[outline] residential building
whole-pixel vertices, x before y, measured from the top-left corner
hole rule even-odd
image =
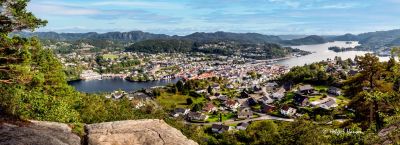
[[[239,107],[240,107],[240,104],[235,100],[230,99],[230,100],[225,101],[224,103],[227,108],[231,110],[235,110],[234,111]]]
[[[283,106],[280,111],[281,114],[286,116],[290,117],[296,114],[297,110],[294,108],[287,106]]]
[[[241,123],[239,123],[236,127],[236,129],[241,130],[246,130],[249,125],[249,123],[245,122]]]
[[[339,88],[333,87],[329,87],[328,92],[330,94],[338,96],[341,95],[341,90]]]
[[[225,125],[219,124],[212,124],[212,132],[214,133],[218,133],[220,134],[224,132],[229,131],[233,129],[233,127]]]
[[[216,108],[214,104],[210,102],[210,103],[205,104],[205,105],[202,110],[204,111],[202,112],[210,113],[216,111],[217,111],[217,106]]]
[[[334,108],[338,106],[335,100],[331,98],[329,99],[327,100],[329,101],[324,102],[319,105],[320,107],[325,109],[328,110],[332,108]]]
[[[299,94],[296,93],[293,99],[294,99],[294,103],[300,106],[305,106],[309,105],[309,101],[308,97],[303,95]]]
[[[171,115],[174,117],[184,116],[187,115],[190,111],[190,109],[180,108],[176,108],[176,110],[175,108],[173,112],[171,112]]]
[[[252,118],[253,114],[253,111],[249,108],[245,107],[247,108],[240,108],[237,113],[237,118],[240,119],[247,119]]]
[[[187,115],[187,119],[190,121],[205,121],[208,117],[207,115],[197,112],[189,112]]]
[[[263,104],[261,107],[261,112],[264,113],[269,113],[273,112],[276,108],[275,106],[268,104]]]
[[[306,95],[311,94],[313,94],[315,90],[311,85],[303,85],[305,86],[300,86],[299,89],[299,93]]]

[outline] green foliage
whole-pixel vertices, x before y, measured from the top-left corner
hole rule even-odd
[[[323,37],[315,35],[312,35],[304,38],[289,40],[285,40],[280,43],[282,43],[288,45],[307,45],[318,44],[322,44],[327,42],[328,41],[323,38]]]
[[[127,48],[127,51],[145,52],[148,53],[181,53],[188,52],[191,50],[192,46],[192,42],[190,41],[185,40],[169,39],[157,39],[155,40],[147,40],[136,43]]]
[[[268,120],[264,121],[260,121],[254,122],[244,131],[232,132],[226,132],[221,135],[212,135],[214,136],[208,140],[207,144],[248,144],[252,145],[273,144],[300,144],[298,145],[307,144],[329,144],[329,140],[324,134],[322,127],[307,121],[302,121],[302,120],[291,123],[292,122],[275,122]]]
[[[1,20],[0,29],[0,33],[5,34],[7,34],[14,31],[18,31],[28,29],[33,31],[35,29],[39,27],[47,25],[47,21],[42,20],[35,17],[32,13],[27,11],[26,8],[29,1],[30,0],[0,0],[0,5],[5,9],[2,9],[2,13],[0,16],[0,22]]]
[[[320,63],[315,63],[308,65],[302,66],[298,66],[291,68],[290,72],[284,75],[280,78],[281,81],[286,82],[288,81],[295,84],[300,83],[307,83],[319,85],[335,84],[337,81],[334,77],[329,77],[324,67],[322,66],[327,65],[322,62]]]
[[[83,122],[88,123],[94,123],[98,122],[131,119],[146,118],[163,117],[163,113],[149,105],[142,110],[133,109],[134,107],[130,101],[125,99],[119,101],[115,101],[106,99],[102,96],[80,94],[66,83],[66,76],[62,66],[51,50],[43,49],[38,39],[32,38],[8,37],[8,33],[14,30],[26,29],[33,29],[45,23],[24,10],[28,1],[24,0],[19,0],[14,2],[2,0],[0,4],[10,11],[12,15],[1,15],[1,20],[14,16],[16,22],[11,22],[7,24],[1,24],[0,40],[0,110],[5,114],[13,116],[17,116],[23,119],[29,119],[50,121],[77,124],[76,130],[79,134],[80,130],[79,123]]]
[[[186,104],[189,105],[190,105],[194,102],[193,101],[191,98],[187,98],[186,100]]]

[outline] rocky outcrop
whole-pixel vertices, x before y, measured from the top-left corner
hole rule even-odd
[[[23,125],[15,125],[7,123],[0,123],[0,145],[81,145],[81,139],[76,135],[71,132],[71,128],[68,125],[59,123],[47,122],[32,121]]]
[[[164,121],[160,120],[139,120],[123,121],[111,122],[96,124],[87,125],[85,126],[87,133],[87,143],[90,145],[123,145],[127,144],[134,145],[197,145],[197,143],[193,141],[186,138],[181,132],[165,123]]]
[[[399,139],[400,137],[400,121],[399,123],[395,123],[391,125],[386,127],[380,131],[379,130],[378,136],[380,137],[380,141],[382,145],[389,145],[400,141]]]
[[[79,145],[83,144],[96,145],[197,145],[197,143],[186,138],[181,132],[165,123],[163,120],[153,120],[147,119],[145,120],[140,120],[120,121],[86,125],[86,135],[83,140],[79,137],[72,133],[71,129],[68,125],[60,123],[36,121],[32,121],[23,123],[0,123],[0,145]]]

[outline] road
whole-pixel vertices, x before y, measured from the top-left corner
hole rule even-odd
[[[223,122],[219,122],[203,123],[198,123],[188,122],[186,121],[187,124],[206,125],[219,124],[227,124],[225,125],[236,124],[246,122],[254,121],[265,120],[274,120],[287,121],[291,122],[295,120],[292,119],[282,118],[274,116],[258,113],[257,114],[261,116],[260,117],[248,119],[242,120],[238,120],[236,121],[232,119],[227,120]]]

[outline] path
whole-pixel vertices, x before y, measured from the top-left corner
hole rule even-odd
[[[236,120],[230,119],[222,122],[218,122],[202,123],[196,123],[184,121],[186,122],[184,123],[191,124],[204,125],[221,124],[227,124],[225,125],[236,124],[246,122],[254,121],[265,120],[272,120],[287,121],[291,122],[295,120],[294,119],[290,119],[278,117],[264,114],[258,113],[257,114],[261,116],[257,118],[246,119],[244,120],[240,120],[234,121]]]

